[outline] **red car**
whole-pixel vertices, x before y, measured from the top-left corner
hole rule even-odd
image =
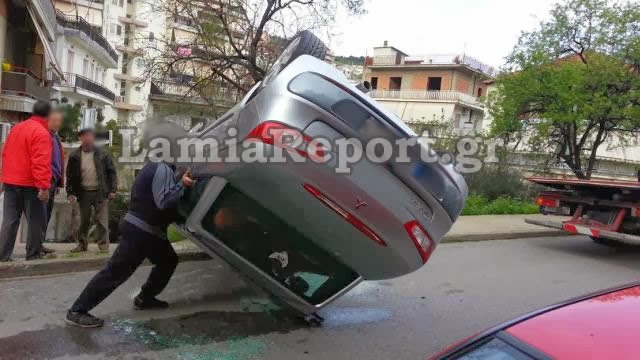
[[[453,345],[430,359],[452,359],[479,360],[483,359],[500,360],[545,359],[640,359],[640,283],[638,283],[595,293],[545,308],[489,330]]]

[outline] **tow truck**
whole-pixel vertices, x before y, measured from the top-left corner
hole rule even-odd
[[[590,180],[570,178],[530,177],[525,180],[553,189],[548,191],[541,192],[536,198],[536,203],[540,208],[540,212],[547,215],[571,216],[570,220],[558,221],[527,218],[526,223],[562,230],[570,234],[588,235],[596,243],[608,246],[618,246],[622,244],[640,245],[640,181]]]

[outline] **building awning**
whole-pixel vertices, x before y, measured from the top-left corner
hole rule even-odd
[[[48,61],[48,65],[62,78],[64,78],[64,76],[60,66],[59,65],[56,58],[55,53],[42,27],[39,23],[35,14],[31,7],[32,6],[27,6],[28,11],[31,19],[37,32],[42,44],[45,51],[45,57]]]

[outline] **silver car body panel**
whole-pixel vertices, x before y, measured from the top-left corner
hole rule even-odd
[[[351,165],[351,174],[335,174],[336,156],[325,164],[317,164],[311,161],[305,163],[263,164],[234,163],[205,164],[196,168],[194,172],[213,177],[203,195],[187,220],[186,228],[205,251],[218,255],[254,282],[300,311],[307,313],[317,310],[353,287],[360,279],[321,304],[315,305],[309,303],[230,249],[202,227],[203,218],[224,186],[228,182],[276,214],[283,220],[367,280],[385,279],[401,276],[416,270],[425,264],[404,227],[406,223],[415,220],[428,232],[435,246],[449,230],[457,217],[467,195],[467,187],[461,175],[454,170],[452,165],[434,164],[430,173],[442,177],[444,196],[434,196],[429,189],[429,183],[415,178],[412,169],[421,160],[413,154],[411,163],[390,163],[392,169],[365,159]],[[354,137],[364,141],[376,137],[392,139],[412,137],[416,134],[400,120],[350,84],[343,74],[332,66],[310,56],[301,56],[290,64],[267,86],[258,92],[258,83],[239,104],[197,134],[201,137],[210,137],[223,141],[229,128],[236,126],[240,140],[263,121],[276,121],[300,130],[310,137],[319,136],[330,139]],[[328,80],[338,88],[349,92],[353,103],[366,109],[380,125],[357,131],[318,101],[312,101],[291,91],[290,85],[299,75],[310,73]],[[386,242],[385,247],[375,242],[315,198],[304,188],[303,184],[311,184],[343,209],[356,216]],[[271,145],[257,142],[256,146],[267,152],[278,151]],[[449,213],[441,202],[452,198],[454,213]],[[220,148],[222,153],[231,149],[223,144]],[[358,207],[363,201],[367,206]]]

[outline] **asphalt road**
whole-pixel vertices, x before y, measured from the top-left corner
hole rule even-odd
[[[546,305],[588,292],[637,280],[640,276],[640,249],[613,249],[602,247],[583,237],[546,238],[446,244],[439,246],[429,264],[418,272],[394,280],[363,283],[324,311],[325,323],[321,328],[311,328],[286,316],[268,311],[271,307],[261,294],[245,286],[241,280],[216,260],[181,264],[163,297],[174,304],[169,312],[138,312],[131,309],[131,300],[150,269],[144,267],[94,311],[95,315],[107,318],[109,323],[101,330],[86,330],[68,327],[62,321],[65,311],[93,273],[7,281],[0,281],[0,359],[42,359],[55,358],[78,359],[213,359],[236,360],[261,359],[423,359],[452,342],[510,318]]]

